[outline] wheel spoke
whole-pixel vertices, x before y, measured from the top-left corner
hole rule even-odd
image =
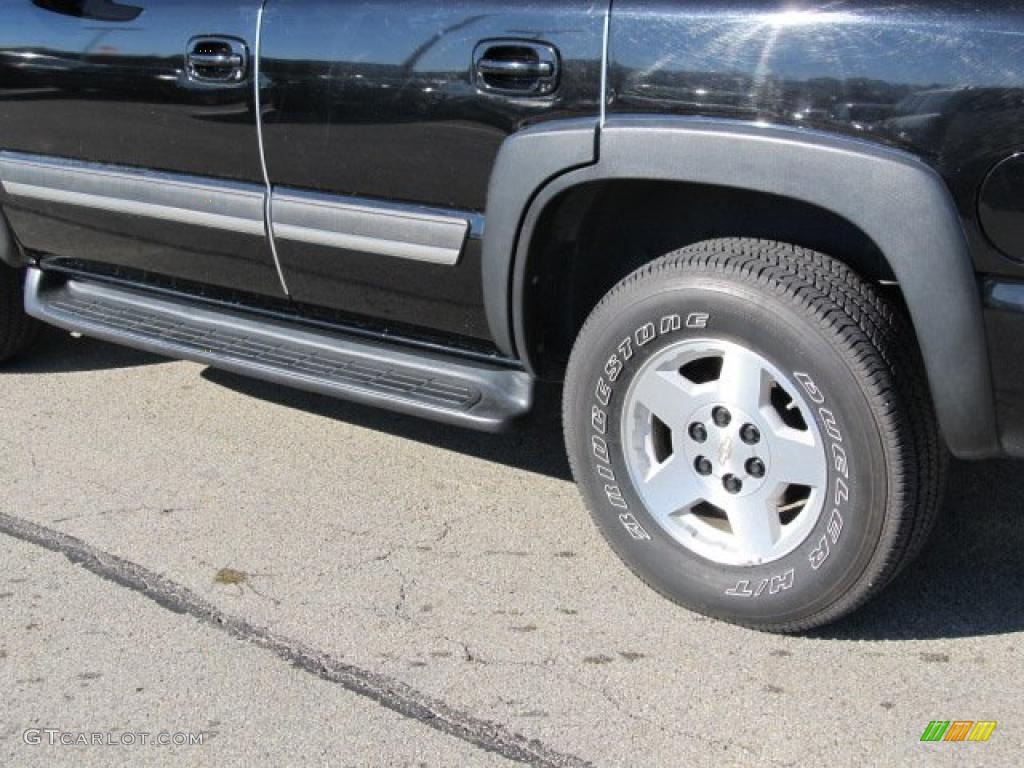
[[[776,544],[781,536],[781,524],[778,514],[761,493],[742,500],[735,500],[726,507],[729,523],[740,550],[749,562],[757,562],[771,557]]]
[[[826,457],[822,447],[817,444],[811,432],[798,430],[787,427],[781,427],[775,431],[775,439],[773,440],[771,476],[782,484],[807,486],[811,488],[820,488],[825,484],[827,476]]]
[[[758,360],[752,355],[740,350],[730,350],[723,356],[723,363],[718,385],[718,397],[723,401],[745,410],[750,415],[756,415],[766,401],[767,394],[762,366]]]
[[[644,495],[649,511],[665,520],[680,510],[691,508],[701,500],[701,489],[692,470],[686,465],[685,460],[677,455],[651,470],[647,477],[642,480]]]
[[[672,429],[685,429],[684,413],[689,406],[688,401],[693,395],[694,386],[688,382],[676,371],[653,371],[640,378],[636,383],[633,396],[636,402],[642,405]]]

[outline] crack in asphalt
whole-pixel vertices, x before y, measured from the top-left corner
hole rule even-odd
[[[474,717],[398,680],[342,662],[304,643],[287,638],[223,612],[191,590],[139,565],[94,547],[75,537],[0,512],[0,533],[62,555],[97,576],[142,595],[167,610],[192,617],[231,636],[269,651],[282,660],[312,675],[340,686],[402,716],[512,761],[554,768],[584,768],[593,765],[578,757],[553,750],[539,741],[512,731],[502,724]]]

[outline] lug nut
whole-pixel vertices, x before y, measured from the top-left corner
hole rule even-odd
[[[755,457],[748,460],[745,466],[747,473],[752,477],[759,480],[765,476],[766,468],[764,462],[760,459]]]
[[[711,461],[700,455],[695,462],[695,469],[699,475],[708,476],[712,474],[713,468]]]
[[[712,416],[714,422],[717,426],[722,428],[726,427],[731,423],[732,417],[728,409],[720,406],[713,409]]]
[[[701,422],[695,422],[689,426],[689,436],[695,441],[699,443],[704,443],[708,437],[707,429]]]
[[[737,494],[741,492],[742,488],[742,481],[736,476],[730,474],[723,477],[723,485],[726,491],[731,494]]]
[[[753,424],[745,424],[740,431],[740,436],[744,443],[751,445],[757,444],[760,440],[761,436],[759,430]]]

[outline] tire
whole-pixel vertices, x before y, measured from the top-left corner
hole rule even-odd
[[[661,257],[621,281],[595,308],[579,334],[569,362],[563,406],[565,436],[573,472],[591,514],[611,547],[632,571],[661,594],[696,612],[767,632],[799,632],[834,621],[871,599],[919,552],[935,523],[946,462],[916,342],[903,314],[841,262],[821,254],[775,242],[731,238],[701,243]]]
[[[23,269],[16,269],[0,264],[0,362],[4,362],[26,351],[36,338],[41,326],[39,322],[25,314],[23,301],[24,279],[25,273]]]

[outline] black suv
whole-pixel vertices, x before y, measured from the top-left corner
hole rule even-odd
[[[799,631],[834,620],[882,589],[924,544],[937,514],[946,455],[976,459],[1024,452],[1024,66],[1017,41],[1024,28],[1024,5],[1014,2],[705,2],[618,0],[333,2],[329,0],[0,0],[0,360],[28,351],[40,321],[98,338],[469,428],[500,431],[530,410],[536,381],[563,381],[565,441],[577,481],[601,531],[630,569],[669,599],[722,619],[769,631]]]

